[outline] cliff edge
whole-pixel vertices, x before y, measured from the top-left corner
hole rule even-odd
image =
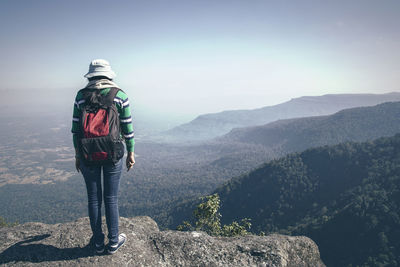
[[[41,223],[28,223],[12,227],[0,228],[0,264],[7,266],[325,266],[321,261],[318,248],[314,242],[308,238],[303,236],[295,237],[281,235],[257,236],[247,236],[230,238],[224,237],[212,237],[202,232],[160,231],[155,221],[148,217],[120,218],[120,232],[124,232],[127,236],[127,242],[115,255],[95,255],[88,245],[91,235],[89,220],[86,216],[74,222],[50,225]]]

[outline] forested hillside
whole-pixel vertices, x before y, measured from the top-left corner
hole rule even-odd
[[[329,116],[312,117],[283,120],[260,126],[234,129],[228,134],[218,139],[222,142],[237,142],[262,145],[276,151],[280,150],[284,153],[301,151],[307,148],[340,143],[348,141],[363,141],[385,136],[392,136],[400,131],[400,102],[388,102],[371,107],[361,107],[343,110]]]
[[[400,101],[400,93],[389,93],[387,94],[337,94],[318,96],[307,96],[296,98],[278,105],[262,107],[262,108],[250,110],[231,110],[218,113],[202,115],[190,122],[176,127],[163,133],[159,138],[161,140],[180,142],[189,140],[196,141],[210,139],[227,133],[234,128],[262,125],[278,120],[284,119],[304,117],[315,116],[329,115],[344,109],[366,106],[370,106],[390,101]]]
[[[276,232],[297,235],[305,235],[313,239],[319,246],[323,261],[329,266],[363,265],[368,266],[386,265],[395,266],[400,263],[400,133],[392,137],[379,139],[373,142],[355,143],[346,143],[307,150],[301,153],[291,154],[283,158],[269,162],[260,168],[244,176],[234,179],[216,190],[221,199],[222,222],[250,218],[255,232],[263,231],[267,233]]]

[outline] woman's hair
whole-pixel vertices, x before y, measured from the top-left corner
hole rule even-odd
[[[95,76],[87,79],[90,81],[104,79],[113,80],[105,76]]]

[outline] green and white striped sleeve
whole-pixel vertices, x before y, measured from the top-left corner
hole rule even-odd
[[[73,142],[75,149],[77,148],[78,144],[78,135],[80,131],[80,120],[81,112],[80,105],[83,104],[84,100],[81,92],[79,91],[76,96],[74,104],[73,112],[72,125],[71,131],[73,135]]]
[[[134,147],[135,143],[134,136],[134,132],[133,128],[131,111],[129,102],[128,97],[125,92],[124,93],[121,89],[117,94],[114,100],[116,103],[117,108],[119,113],[122,135],[125,140],[126,145],[128,153],[129,152],[134,152]]]

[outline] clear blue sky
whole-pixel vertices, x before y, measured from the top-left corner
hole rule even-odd
[[[320,95],[330,93],[382,93],[400,90],[400,1],[374,1],[364,0],[352,1],[250,0],[246,1],[202,0],[192,1],[188,0],[98,1],[91,0],[81,1],[29,1],[1,0],[0,5],[0,68],[1,90],[9,91],[30,89],[40,92],[47,90],[58,90],[69,93],[72,99],[77,89],[85,85],[84,76],[92,59],[101,58],[108,59],[117,74],[116,81],[128,93],[134,104],[139,110],[155,114],[164,114],[191,118],[199,114],[229,109],[252,108],[279,103],[303,95]]]

